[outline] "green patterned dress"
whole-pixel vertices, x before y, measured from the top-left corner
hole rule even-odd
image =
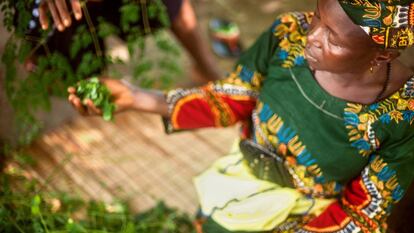
[[[308,200],[332,200],[318,212],[306,211],[300,214],[287,211],[281,222],[254,232],[386,232],[386,218],[390,214],[393,204],[401,199],[414,178],[414,77],[408,80],[401,89],[380,102],[369,105],[349,102],[330,95],[320,87],[314,78],[304,57],[304,48],[306,44],[306,36],[312,16],[312,13],[292,12],[281,15],[274,23],[239,60],[234,70],[226,79],[208,84],[200,88],[171,90],[167,95],[171,116],[165,123],[169,132],[206,127],[226,127],[241,121],[242,126],[241,139],[249,138],[275,152],[286,160],[286,165],[293,173],[295,191]],[[208,220],[204,227],[204,232],[252,232],[252,228],[235,230],[226,228],[212,217],[213,212],[205,213]],[[226,208],[233,199],[215,204],[217,209]],[[221,192],[212,183],[209,195]],[[253,189],[245,198],[247,200],[258,193]],[[254,169],[242,159],[241,164]],[[277,205],[277,200],[266,205]],[[204,191],[199,190],[199,195],[205,195]],[[223,170],[221,175],[229,175]]]

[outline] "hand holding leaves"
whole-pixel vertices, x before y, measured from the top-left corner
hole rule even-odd
[[[130,88],[120,81],[113,79],[102,79],[100,80],[96,77],[89,79],[80,81],[76,87],[71,87],[68,89],[69,95],[69,100],[74,107],[83,115],[102,115],[105,120],[111,120],[114,112],[118,112],[126,110],[132,107],[134,100],[134,96]]]

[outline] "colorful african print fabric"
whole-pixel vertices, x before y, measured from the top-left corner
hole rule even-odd
[[[267,31],[263,33],[252,47],[244,53],[233,71],[226,79],[209,84],[203,87],[188,90],[180,89],[167,92],[167,100],[170,105],[171,118],[167,119],[167,128],[169,132],[206,127],[225,127],[241,122],[243,127],[241,138],[248,138],[276,153],[284,158],[294,180],[295,190],[311,199],[331,199],[335,200],[319,213],[304,212],[298,215],[290,212],[282,222],[269,231],[254,231],[262,232],[387,232],[387,217],[390,213],[394,204],[404,196],[405,191],[414,179],[414,77],[407,81],[403,87],[387,98],[377,103],[369,105],[348,102],[331,95],[321,88],[314,78],[304,55],[307,31],[313,14],[294,12],[281,15]],[[214,230],[205,229],[205,233],[234,232],[219,224],[207,212],[209,226]],[[211,195],[222,192],[219,185],[213,185]],[[244,198],[230,201],[253,201],[255,194]],[[209,203],[213,206],[219,207],[231,203],[221,199],[222,203]],[[247,164],[251,169],[255,169],[254,165]],[[240,229],[236,232],[247,232]],[[247,194],[253,190],[246,190]]]
[[[411,0],[339,0],[340,3],[345,11],[353,21],[355,24],[360,25],[365,32],[370,35],[374,42],[380,45],[384,48],[388,48],[403,49],[412,46],[414,43],[414,2]]]

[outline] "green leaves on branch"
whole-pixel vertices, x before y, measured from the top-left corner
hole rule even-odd
[[[132,24],[134,24],[138,22],[140,18],[141,14],[140,7],[139,5],[131,2],[125,4],[120,8],[121,16],[121,23],[122,29],[124,32],[128,32],[132,27],[131,23]]]
[[[107,22],[106,21],[103,17],[98,17],[98,23],[99,21],[98,28],[98,36],[101,38],[105,38],[112,35],[118,35],[120,30],[112,24]]]
[[[62,47],[69,48],[62,53],[49,48],[47,42],[52,33],[59,33],[52,27],[43,32],[39,27],[32,30],[33,35],[29,36],[26,35],[29,23],[32,18],[34,0],[21,1],[11,0],[0,0],[0,9],[3,16],[3,24],[11,34],[7,42],[2,58],[5,70],[4,91],[15,113],[15,124],[19,129],[22,144],[27,144],[34,138],[42,127],[42,123],[36,119],[35,114],[40,110],[50,110],[51,105],[50,96],[67,97],[67,87],[76,85],[78,81],[86,79],[92,76],[99,76],[105,69],[107,65],[123,63],[118,59],[109,57],[95,50],[102,47],[100,43],[110,36],[117,36],[121,35],[125,38],[130,56],[137,60],[132,60],[131,72],[137,84],[147,88],[170,88],[173,78],[181,74],[177,60],[179,49],[161,30],[150,29],[150,34],[146,34],[144,28],[144,22],[155,21],[161,22],[161,27],[169,27],[169,19],[164,5],[161,0],[147,0],[143,1],[125,0],[119,10],[120,16],[119,24],[115,25],[107,21],[102,16],[92,20],[94,25],[87,24],[85,17],[82,22],[74,31],[69,44],[62,44]],[[33,57],[36,67],[33,71],[26,76],[18,72],[17,64],[23,65],[29,57]],[[148,36],[154,38],[157,51],[148,52],[147,40]],[[109,117],[109,110],[107,110],[107,117]],[[112,109],[109,106],[103,109]],[[158,54],[154,58],[153,54]]]
[[[17,1],[15,0],[2,0],[0,3],[0,9],[3,14],[3,24],[8,31],[14,33],[19,36],[23,36],[26,30],[28,25],[31,18],[31,7],[33,6],[34,0]],[[20,13],[16,15],[16,12]]]
[[[160,22],[161,26],[166,28],[170,26],[169,18],[166,9],[161,0],[140,1],[138,4],[128,0],[124,0],[124,6],[120,9],[121,17],[121,28],[123,33],[127,34],[126,39],[128,51],[133,60],[132,74],[134,80],[136,84],[144,88],[154,88],[165,89],[170,88],[173,83],[174,78],[181,76],[183,72],[179,64],[180,49],[164,31],[151,27],[153,22]],[[147,46],[146,35],[151,32],[151,38],[155,41],[155,46]],[[148,53],[149,48],[156,49]],[[168,63],[173,65],[167,66],[162,63]]]
[[[72,36],[72,43],[70,47],[70,58],[72,59],[76,57],[81,50],[86,49],[91,45],[93,41],[92,36],[89,32],[86,25],[81,25],[76,29],[76,33]]]

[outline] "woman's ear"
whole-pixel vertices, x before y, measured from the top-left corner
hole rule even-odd
[[[399,57],[401,55],[400,51],[396,50],[388,49],[380,49],[377,54],[376,58],[374,60],[375,63],[378,64],[388,63]]]

